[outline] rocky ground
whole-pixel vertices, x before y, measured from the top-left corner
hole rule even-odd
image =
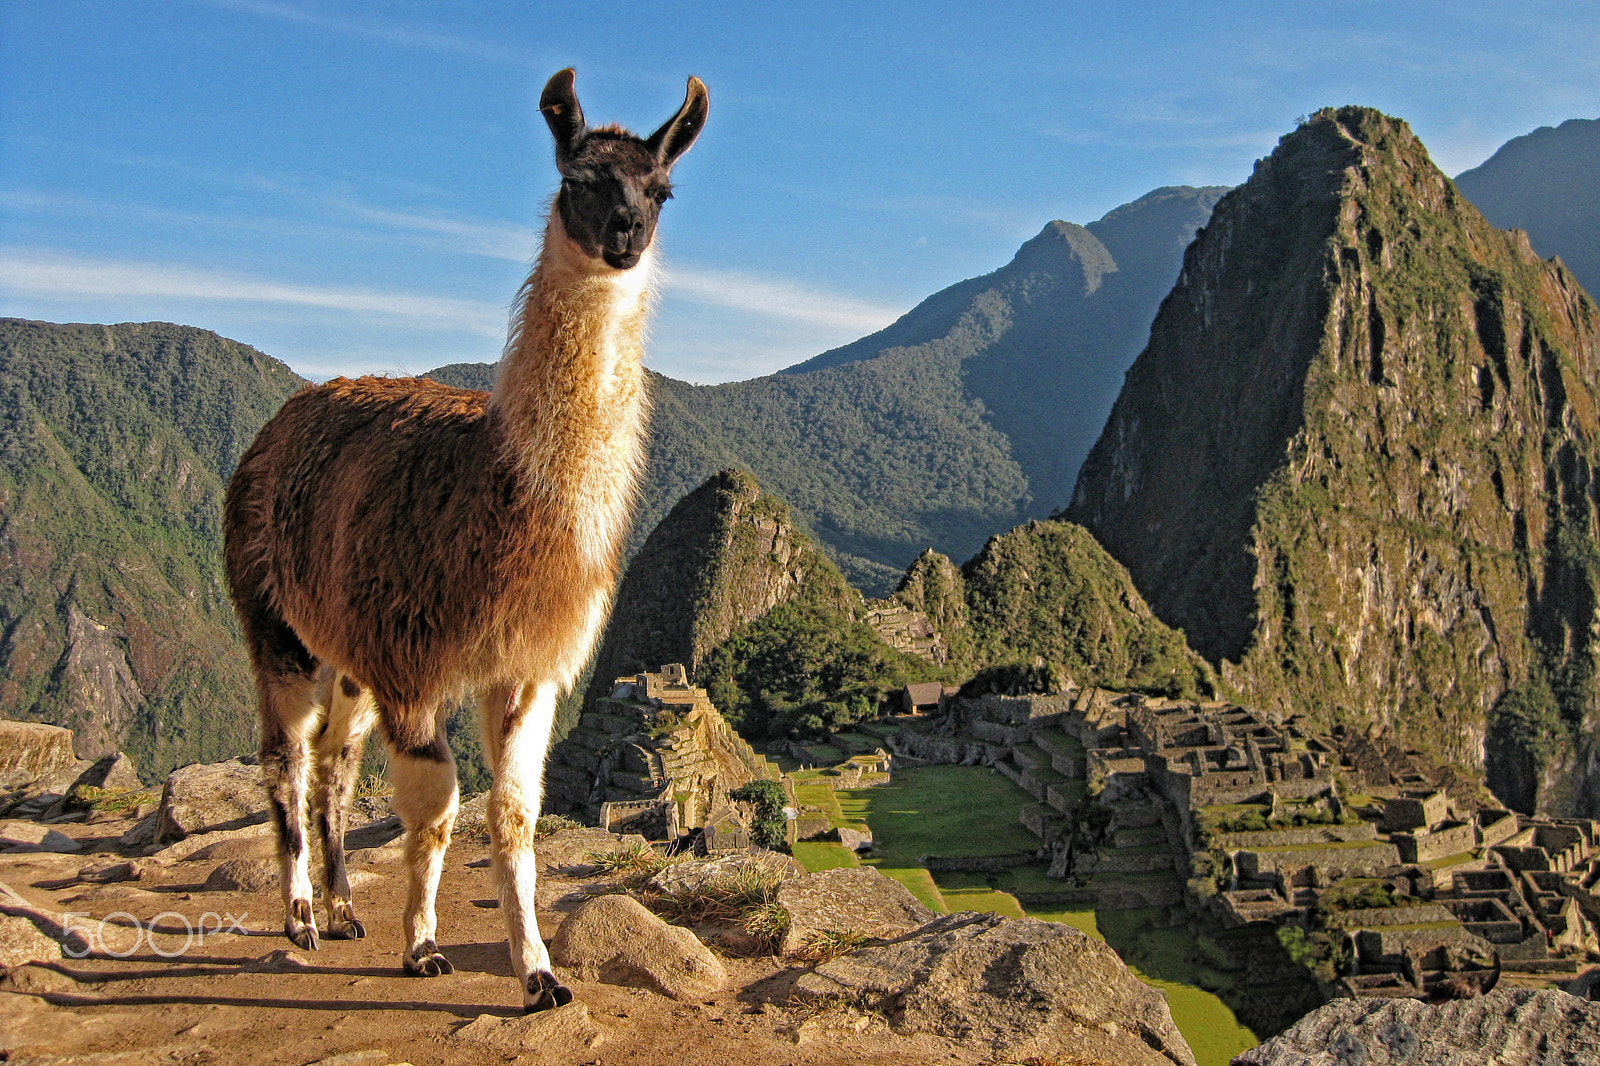
[[[367,938],[296,951],[283,938],[274,840],[251,766],[240,761],[176,770],[157,797],[140,786],[129,765],[75,761],[67,748],[53,769],[1,767],[0,846],[0,1061],[10,1066],[274,1063],[356,1066],[503,1063],[670,1066],[865,1066],[936,1063],[958,1066],[1194,1066],[1161,996],[1134,978],[1111,949],[1065,925],[989,914],[933,915],[898,884],[867,868],[806,873],[788,857],[760,851],[669,863],[635,839],[586,828],[560,828],[541,838],[538,912],[558,972],[578,996],[571,1005],[525,1017],[509,962],[478,800],[465,804],[440,885],[438,942],[456,972],[433,979],[405,977],[399,964],[405,883],[398,824],[380,799],[357,803],[365,824],[348,838],[351,878]],[[1268,1066],[1342,1064],[1589,1063],[1600,1061],[1600,1005],[1556,991],[1504,990],[1466,1004],[1334,1002],[1236,1062]],[[17,750],[0,742],[0,762]]]
[[[591,855],[635,850],[640,843],[586,828],[557,832],[541,841],[540,924],[577,1002],[566,1008],[525,1018],[511,971],[484,837],[468,811],[447,859],[440,890],[438,942],[457,972],[437,979],[407,978],[399,966],[405,879],[395,819],[381,817],[350,836],[350,870],[368,937],[301,952],[284,940],[272,831],[247,808],[210,813],[192,796],[186,809],[169,787],[160,812],[139,806],[74,814],[34,801],[0,824],[0,1059],[8,1064],[285,1063],[359,1064],[547,1062],[700,1066],[905,1063],[1192,1064],[1161,998],[1133,979],[1108,948],[1062,925],[988,915],[934,916],[875,870],[843,870],[807,875],[785,857],[744,855],[653,870],[624,861],[597,868]],[[742,919],[665,922],[637,902],[696,898],[697,890],[753,878],[767,885],[788,930]],[[821,962],[815,942],[831,938],[845,956]],[[219,781],[238,775],[237,764],[222,764]]]

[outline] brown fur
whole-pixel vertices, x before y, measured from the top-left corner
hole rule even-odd
[[[227,500],[228,564],[238,599],[252,601],[247,628],[263,609],[286,623],[312,658],[332,664],[376,696],[386,734],[399,749],[423,749],[434,736],[433,716],[441,701],[487,685],[537,676],[552,663],[581,662],[589,649],[569,646],[583,636],[596,600],[606,598],[615,582],[620,538],[613,537],[596,559],[586,557],[563,501],[525,487],[517,444],[485,393],[455,389],[426,380],[365,378],[309,387],[291,399],[242,458]],[[636,397],[621,430],[636,435],[643,415]]]

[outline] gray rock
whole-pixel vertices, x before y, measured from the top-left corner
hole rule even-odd
[[[192,764],[175,770],[167,779],[157,817],[155,843],[180,840],[192,834],[239,828],[266,821],[270,802],[261,782],[260,768],[236,759],[214,764]]]
[[[874,849],[874,842],[870,831],[862,832],[846,827],[838,827],[837,834],[840,842],[844,847],[853,852],[870,851]]]
[[[650,989],[671,998],[691,1000],[715,993],[725,985],[728,976],[720,961],[688,930],[668,924],[627,895],[604,895],[582,904],[563,922],[549,946],[553,963],[570,971],[576,979]]]
[[[191,862],[211,861],[216,862],[238,859],[275,859],[278,853],[278,842],[272,834],[256,834],[244,837],[233,837],[208,844],[186,856],[182,861]]]
[[[1233,1058],[1234,1066],[1476,1066],[1490,1062],[1500,1066],[1579,1066],[1600,1062],[1600,1006],[1555,990],[1506,989],[1478,998],[1432,1005],[1413,1000],[1335,1000],[1308,1014],[1287,1031]]]
[[[388,814],[365,823],[347,832],[345,839],[345,847],[350,850],[385,847],[390,845],[399,846],[403,842],[404,826],[398,815]]]
[[[586,1004],[576,1001],[554,1009],[518,1017],[501,1017],[485,1014],[459,1029],[451,1036],[454,1041],[485,1046],[504,1053],[515,1054],[537,1050],[542,1062],[576,1062],[580,1052],[594,1048],[603,1043],[603,1034],[590,1018]]]
[[[0,824],[0,848],[67,853],[82,851],[82,845],[59,831],[35,822],[13,820]]]
[[[211,871],[203,887],[203,891],[233,891],[250,893],[275,891],[279,886],[280,880],[278,865],[276,859],[252,858],[234,858],[223,862]]]
[[[579,828],[558,831],[536,840],[535,852],[541,868],[557,873],[575,867],[587,866],[589,854],[607,854],[647,844],[643,837],[635,835],[617,835],[598,828]]]
[[[821,964],[794,984],[795,995],[812,999],[843,995],[880,1011],[902,1033],[928,1033],[987,1048],[1010,1057],[1073,1055],[1133,1066],[1195,1066],[1193,1054],[1172,1021],[1165,999],[1133,976],[1110,947],[1066,925],[1031,919],[962,912],[938,918],[911,935]]]
[[[819,935],[831,932],[857,933],[872,938],[891,939],[911,932],[937,917],[902,885],[870,867],[823,870],[786,881],[778,887],[776,900],[788,913],[791,925],[779,947],[783,954],[795,952]]]
[[[668,866],[655,875],[646,885],[646,891],[669,895],[681,895],[701,889],[714,882],[753,875],[773,885],[802,876],[805,869],[791,857],[775,852],[760,850],[751,850],[709,859],[692,860]]]
[[[154,844],[159,816],[159,810],[144,816],[118,840],[119,847],[135,847]]]
[[[33,963],[58,961],[64,956],[60,943],[42,931],[28,918],[0,913],[0,972]]]
[[[26,779],[32,781],[49,778],[75,766],[78,761],[73,751],[73,735],[70,729],[28,722],[0,721],[0,774],[15,772],[15,776],[26,775]]]
[[[156,850],[152,857],[159,862],[171,862],[183,860],[199,852],[211,848],[224,841],[245,840],[275,840],[275,828],[269,824],[258,823],[235,829],[217,830],[191,836]]]
[[[90,801],[84,794],[89,789],[100,789],[108,792],[123,793],[142,790],[144,786],[130,757],[120,751],[102,757],[80,774],[67,789],[66,798],[68,808],[88,806]]]

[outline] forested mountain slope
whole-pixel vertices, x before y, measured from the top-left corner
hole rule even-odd
[[[125,748],[143,768],[160,771],[190,760],[230,757],[254,747],[254,689],[221,573],[221,498],[236,460],[260,426],[303,381],[280,362],[208,331],[167,324],[67,325],[8,319],[0,324],[0,717],[45,721],[74,729],[84,757]]]

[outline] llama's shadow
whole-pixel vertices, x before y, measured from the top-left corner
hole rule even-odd
[[[440,950],[458,970],[465,970],[499,977],[514,978],[514,972],[510,960],[508,946],[505,940],[483,943],[461,943],[440,945]]]

